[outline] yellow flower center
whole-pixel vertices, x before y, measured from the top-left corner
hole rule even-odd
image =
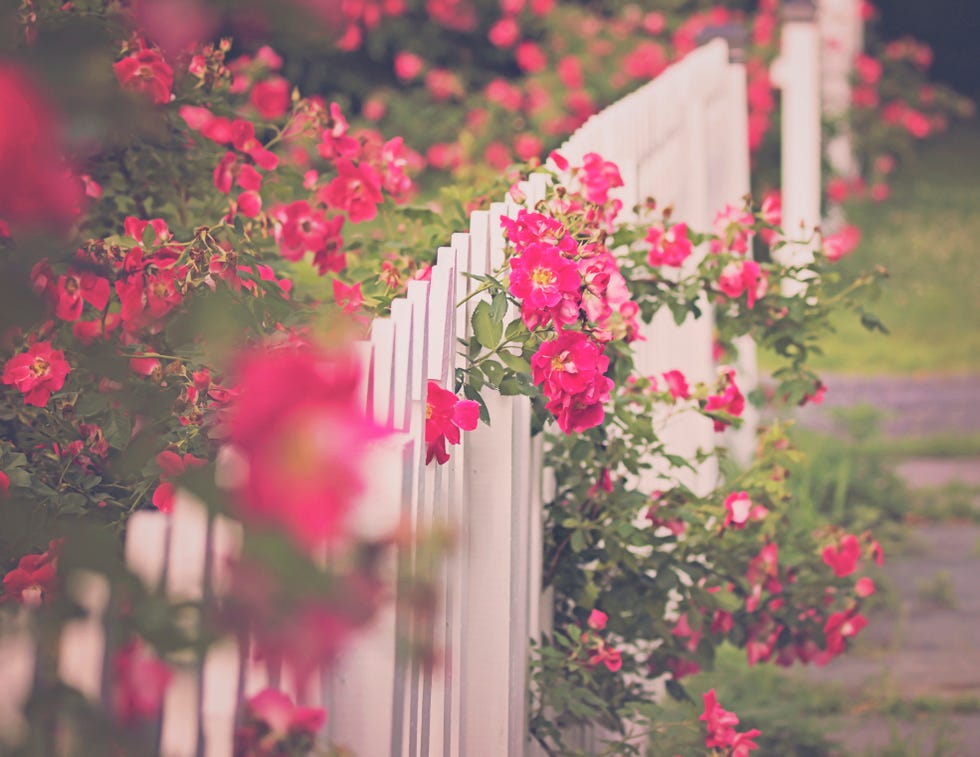
[[[532,281],[538,286],[547,286],[553,284],[556,278],[554,273],[552,270],[545,268],[537,268],[532,271],[531,277]]]
[[[49,363],[42,357],[38,356],[34,360],[30,367],[30,369],[34,376],[40,377],[46,375],[49,370]]]

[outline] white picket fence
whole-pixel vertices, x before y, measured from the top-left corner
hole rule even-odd
[[[407,521],[416,529],[448,524],[457,534],[457,545],[443,568],[438,607],[430,629],[415,629],[394,605],[383,611],[312,691],[298,692],[289,671],[268,670],[230,639],[212,648],[202,669],[178,673],[164,701],[159,752],[165,757],[230,756],[232,732],[244,698],[273,683],[306,705],[325,705],[329,712],[325,738],[364,757],[496,757],[537,753],[528,740],[526,695],[529,641],[550,625],[550,606],[542,594],[542,446],[530,436],[530,401],[522,397],[485,396],[492,421],[467,434],[445,466],[425,466],[424,434],[426,385],[431,378],[451,390],[456,369],[465,366],[457,341],[471,335],[470,316],[482,294],[457,307],[475,286],[471,277],[499,269],[505,261],[500,217],[514,217],[520,207],[509,198],[471,215],[469,231],[453,235],[448,246],[439,248],[430,282],[411,281],[406,296],[393,303],[390,317],[373,321],[370,340],[356,345],[364,371],[361,397],[368,415],[394,432],[372,449],[367,489],[357,510],[356,529],[366,535],[380,535]],[[730,60],[726,42],[715,39],[666,70],[661,76],[590,119],[559,150],[575,165],[590,151],[618,164],[626,185],[615,192],[627,209],[651,196],[695,229],[710,229],[715,213],[727,204],[738,204],[750,188],[744,66]],[[187,497],[179,497],[172,515],[140,511],[129,522],[126,552],[130,567],[152,588],[165,578],[168,593],[193,600],[225,586],[224,557],[236,554],[241,538],[240,526],[224,518],[209,521],[202,506]],[[93,699],[101,698],[106,641],[101,619],[109,591],[98,576],[76,576],[71,590],[91,614],[72,623],[62,638],[61,678]],[[666,313],[644,328],[637,368],[647,375],[678,368],[693,381],[713,379],[711,307],[704,301],[705,317],[676,326]],[[19,707],[30,690],[34,647],[24,627],[0,635],[0,681],[8,695],[0,705],[0,734],[16,727]],[[690,413],[665,420],[662,434],[673,453],[686,456],[717,443],[710,421]],[[420,631],[435,638],[441,661],[431,669],[400,656],[396,636]],[[739,368],[743,390],[755,384],[753,345],[744,343]],[[684,482],[699,492],[712,488],[719,472],[705,465]],[[748,418],[748,430],[725,439],[743,458],[751,448],[754,419]],[[529,208],[544,196],[544,176],[534,175],[523,187]],[[580,748],[594,749],[601,734],[583,733]],[[651,488],[665,469],[657,468],[640,484]]]

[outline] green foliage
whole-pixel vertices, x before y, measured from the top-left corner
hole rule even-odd
[[[980,154],[980,122],[975,120],[952,127],[950,133],[925,146],[896,176],[889,201],[881,205],[849,203],[846,208],[849,220],[862,228],[862,242],[854,253],[840,263],[842,273],[849,276],[873,266],[882,266],[891,274],[873,304],[874,313],[888,326],[891,336],[870,333],[848,317],[835,316],[830,320],[834,330],[824,342],[823,353],[814,360],[816,369],[860,375],[976,372],[980,367],[980,335],[971,325],[980,321],[980,291],[972,271],[980,223],[974,210],[980,202],[980,188],[968,157]]]
[[[795,429],[790,437],[806,454],[802,461],[789,467],[788,481],[799,517],[810,523],[823,518],[855,532],[903,522],[910,509],[910,492],[895,471],[894,459],[884,453],[879,445],[878,418],[859,409],[846,416],[849,428],[845,438]]]

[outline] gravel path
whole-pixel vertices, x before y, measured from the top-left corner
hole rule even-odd
[[[864,405],[877,407],[883,414],[882,432],[887,436],[928,436],[940,434],[980,434],[980,375],[909,377],[858,377],[830,375],[823,378],[828,388],[823,404],[806,406],[797,410],[797,417],[801,425],[824,431],[834,430],[835,424],[831,411],[836,408]]]
[[[802,682],[836,682],[858,700],[895,698],[947,703],[952,710],[972,700],[963,713],[952,711],[900,718],[856,713],[834,720],[834,735],[849,754],[900,754],[887,749],[901,743],[904,755],[980,756],[980,714],[975,707],[980,695],[980,527],[965,522],[915,525],[908,554],[892,556],[884,570],[898,599],[893,608],[873,613],[856,649],[824,667],[797,670]],[[832,376],[825,380],[829,388],[824,404],[797,410],[799,424],[828,433],[839,429],[832,410],[848,406],[871,405],[883,411],[882,433],[887,437],[980,434],[980,376],[901,378],[861,378]],[[904,461],[896,468],[912,489],[935,489],[954,481],[973,487],[980,487],[980,459],[913,458]]]

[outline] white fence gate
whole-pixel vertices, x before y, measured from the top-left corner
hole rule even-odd
[[[404,519],[417,528],[449,524],[458,535],[457,547],[444,566],[440,603],[430,633],[443,655],[432,670],[399,656],[396,634],[412,631],[409,618],[390,607],[352,643],[337,666],[322,675],[323,687],[305,694],[304,704],[328,707],[327,738],[363,757],[497,757],[533,753],[528,740],[526,702],[529,640],[550,624],[549,609],[541,594],[542,520],[542,447],[530,434],[530,404],[525,397],[486,396],[492,423],[468,434],[445,466],[425,466],[424,434],[426,385],[430,378],[451,389],[456,368],[463,366],[457,340],[470,337],[470,317],[480,295],[457,307],[475,284],[466,274],[484,274],[504,265],[504,242],[499,218],[516,216],[519,207],[510,199],[471,214],[469,232],[453,234],[450,245],[439,249],[430,282],[411,281],[406,296],[394,302],[390,317],[373,320],[370,341],[357,344],[364,371],[362,401],[373,419],[395,431],[373,449],[368,485],[358,509],[356,529],[371,536],[391,531]],[[715,213],[727,204],[738,204],[750,188],[744,66],[730,59],[726,42],[714,40],[667,69],[661,76],[590,119],[559,150],[574,164],[593,151],[618,164],[626,186],[616,191],[626,210],[652,196],[697,230],[710,228]],[[165,702],[159,750],[164,757],[230,756],[235,718],[243,699],[273,682],[296,699],[295,681],[254,661],[230,639],[210,650],[202,670],[177,674]],[[221,556],[237,552],[241,528],[224,518],[209,523],[203,507],[182,496],[171,514],[136,512],[128,528],[127,561],[150,587],[166,575],[167,591],[178,597],[200,598],[207,584],[220,593],[224,580]],[[714,378],[711,317],[678,325],[665,313],[643,330],[637,368],[648,375],[678,368],[694,381]],[[100,618],[109,592],[100,578],[81,576],[72,590],[91,613],[65,630],[60,676],[87,696],[97,698],[102,687],[105,635]],[[11,725],[31,686],[33,647],[24,630],[0,638],[0,681],[8,695],[0,709],[0,733]],[[672,452],[688,457],[716,442],[710,421],[691,414],[668,420],[663,435]],[[713,487],[718,470],[706,465],[684,481],[698,492]],[[742,386],[755,384],[753,345],[745,343],[740,368]],[[543,197],[545,179],[539,174],[524,185],[529,208]],[[744,451],[751,448],[750,431],[725,441]],[[583,734],[582,747],[596,746],[597,734]]]

